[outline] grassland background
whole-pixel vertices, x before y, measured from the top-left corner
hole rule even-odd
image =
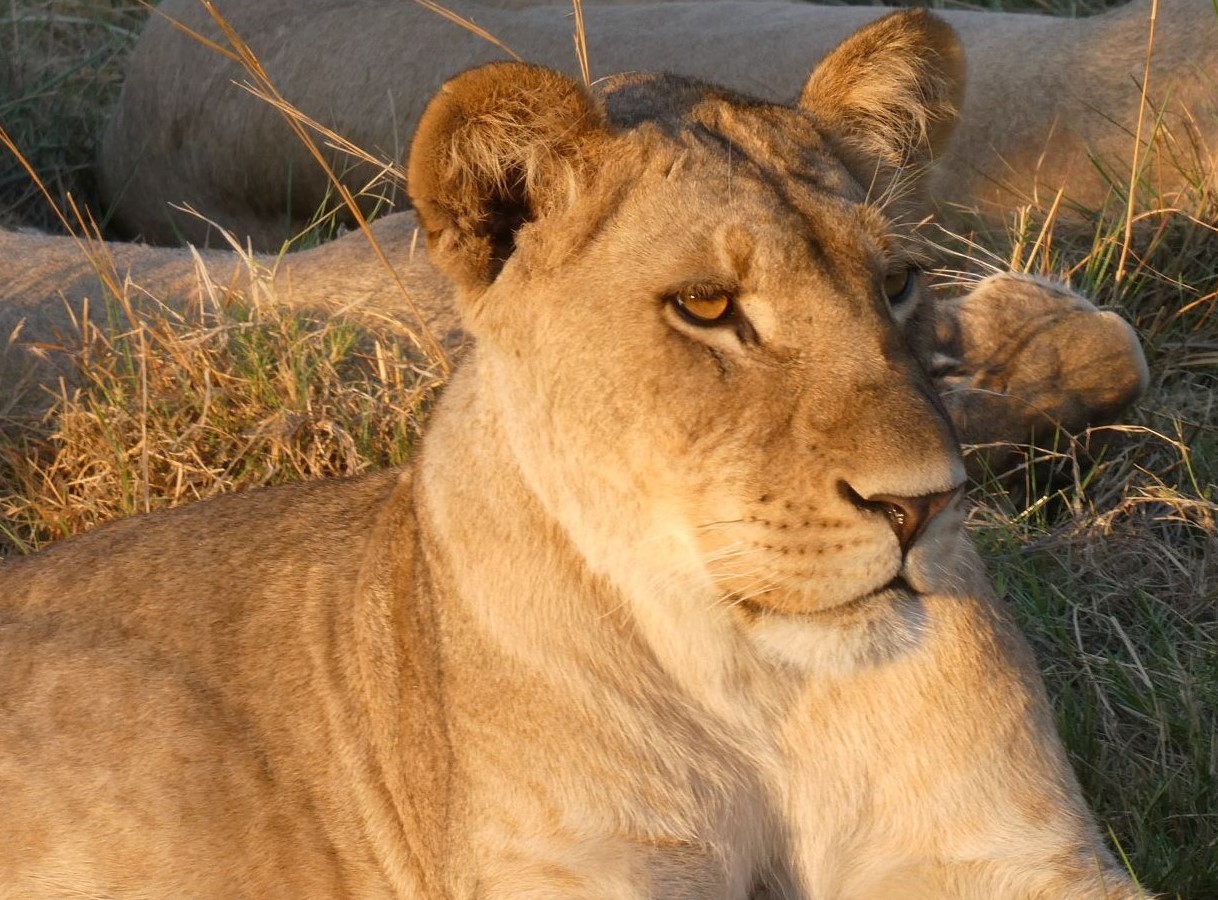
[[[1207,900],[1218,898],[1218,413],[1218,239],[1213,198],[1199,189],[1188,208],[1160,211],[1135,249],[1133,275],[1118,285],[1113,277],[1123,229],[1098,224],[1086,234],[1059,231],[1036,243],[1037,211],[1013,218],[1009,235],[989,239],[988,252],[1015,267],[1068,276],[1074,286],[1129,316],[1143,337],[1153,373],[1153,387],[1097,462],[1064,442],[1053,479],[1030,465],[1021,479],[978,486],[972,528],[1039,657],[1068,747],[1088,798],[1135,872],[1164,895]],[[407,459],[436,380],[395,353],[393,336],[284,315],[244,297],[224,307],[224,327],[189,327],[167,318],[136,334],[93,335],[75,350],[85,376],[83,393],[62,398],[39,428],[6,428],[0,443],[0,552],[20,552],[120,515],[256,485],[380,467]],[[11,0],[0,8],[0,121],[38,171],[57,205],[70,194],[104,222],[105,210],[97,204],[92,167],[103,123],[121,85],[124,60],[147,13],[130,0]],[[0,224],[59,228],[49,204],[14,161],[0,150]],[[930,3],[935,7],[1006,9],[1086,16],[1119,3],[1094,0],[997,0],[986,3]]]

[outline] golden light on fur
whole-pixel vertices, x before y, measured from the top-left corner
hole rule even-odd
[[[1212,184],[1217,137],[1212,89],[1205,74],[1218,66],[1218,22],[1210,0],[1176,0],[1158,13],[1155,54],[1145,67],[1146,32],[1152,0],[1138,0],[1078,21],[1026,14],[949,10],[941,13],[960,35],[971,69],[965,98],[938,97],[965,111],[951,144],[936,146],[945,123],[943,102],[887,110],[890,130],[921,134],[946,164],[933,176],[933,193],[943,212],[976,211],[993,223],[1021,204],[1047,209],[1061,192],[1061,219],[1077,221],[1077,210],[1144,211],[1154,190],[1169,207],[1193,185]],[[133,57],[123,95],[102,147],[102,167],[107,203],[129,230],[156,242],[205,241],[207,224],[174,213],[166,204],[188,202],[211,220],[253,239],[256,248],[272,251],[323,206],[333,186],[275,112],[235,85],[248,77],[241,68],[157,18],[150,23]],[[327,160],[353,193],[399,162],[428,95],[459,69],[514,55],[577,72],[568,7],[505,2],[478,9],[477,25],[440,18],[433,5],[377,0],[337,13],[323,4],[302,15],[298,0],[225,0],[221,10],[257,54],[285,99],[350,144]],[[781,100],[799,95],[809,66],[863,24],[883,16],[885,8],[741,0],[675,8],[665,2],[592,6],[582,11],[593,46],[588,63],[592,83],[610,72],[665,70]],[[868,73],[871,80],[933,90],[946,71],[964,63],[931,43],[925,57],[900,68]],[[166,0],[158,9],[214,43],[224,39],[197,0]],[[356,70],[345,63],[356,53],[405,63]],[[350,146],[366,147],[381,159],[375,165],[350,154]],[[392,196],[392,185],[381,185],[377,197]],[[172,92],[159,89],[170,78],[179,86]]]
[[[410,151],[409,182],[434,263],[456,281],[456,306],[476,342],[446,388],[410,468],[239,495],[115,523],[0,568],[0,691],[6,711],[0,779],[13,840],[0,850],[0,886],[21,897],[60,893],[286,897],[835,897],[1137,898],[1144,895],[1114,863],[1078,792],[1028,649],[990,589],[951,501],[964,473],[952,427],[878,288],[888,271],[886,222],[869,207],[867,170],[917,187],[921,134],[884,135],[883,98],[859,80],[868,71],[911,71],[918,59],[949,52],[949,35],[917,13],[883,20],[878,34],[912,33],[911,41],[858,38],[813,77],[835,88],[808,110],[767,105],[676,77],[656,80],[649,115],[626,127],[572,78],[511,62],[458,75],[431,101]],[[682,327],[661,298],[680,284],[734,285],[735,313],[750,329]],[[908,84],[892,84],[892,116],[933,119],[912,109]],[[919,529],[895,527],[894,508],[923,518]]]

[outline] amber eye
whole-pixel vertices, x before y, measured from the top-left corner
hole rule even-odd
[[[883,283],[883,291],[889,303],[894,307],[908,300],[912,295],[917,283],[917,269],[910,266],[904,266],[887,273]]]
[[[721,323],[730,318],[734,309],[734,298],[730,292],[717,288],[686,288],[673,294],[672,300],[678,311],[689,323],[700,326],[707,326]]]

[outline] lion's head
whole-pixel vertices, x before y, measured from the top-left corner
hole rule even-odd
[[[674,76],[623,76],[606,82],[599,98],[562,75],[521,64],[497,64],[468,72],[451,81],[426,111],[411,151],[409,185],[435,261],[458,284],[464,324],[478,341],[471,377],[494,408],[525,481],[594,569],[641,597],[681,584],[686,595],[718,598],[757,639],[780,653],[805,654],[797,635],[858,618],[892,627],[867,629],[870,649],[883,648],[918,626],[917,593],[940,587],[958,549],[958,516],[949,514],[965,476],[954,435],[932,386],[901,337],[897,319],[918,303],[924,288],[909,224],[922,171],[948,137],[962,89],[960,50],[948,26],[916,11],[887,17],[849,40],[814,72],[795,107],[765,103]]]

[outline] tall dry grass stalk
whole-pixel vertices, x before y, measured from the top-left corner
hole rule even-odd
[[[576,55],[579,65],[582,81],[585,86],[591,86],[591,78],[586,29],[583,16],[582,0],[571,0],[574,14],[574,30],[573,37]]]
[[[176,28],[240,65],[253,82],[247,87],[255,94],[279,110],[295,136],[309,151],[376,254],[380,263],[391,276],[399,293],[415,317],[416,327],[407,331],[406,336],[426,356],[446,374],[450,371],[450,364],[445,351],[430,330],[408,291],[369,228],[367,219],[350,190],[338,176],[312,136],[316,132],[340,145],[350,145],[345,140],[306,115],[287,101],[277,89],[254,53],[211,0],[200,0],[228,43],[227,49],[218,45],[172,19],[167,20]],[[384,163],[380,170],[404,181],[404,174],[394,163]],[[357,149],[360,158],[367,160],[372,158]]]
[[[1129,178],[1129,185],[1125,218],[1125,236],[1114,279],[1118,285],[1124,280],[1126,265],[1132,241],[1138,184],[1140,180],[1140,162],[1143,145],[1143,133],[1146,122],[1148,104],[1147,100],[1150,87],[1151,66],[1155,48],[1156,29],[1158,18],[1159,0],[1152,0],[1147,33],[1147,41],[1137,123],[1134,139]]]

